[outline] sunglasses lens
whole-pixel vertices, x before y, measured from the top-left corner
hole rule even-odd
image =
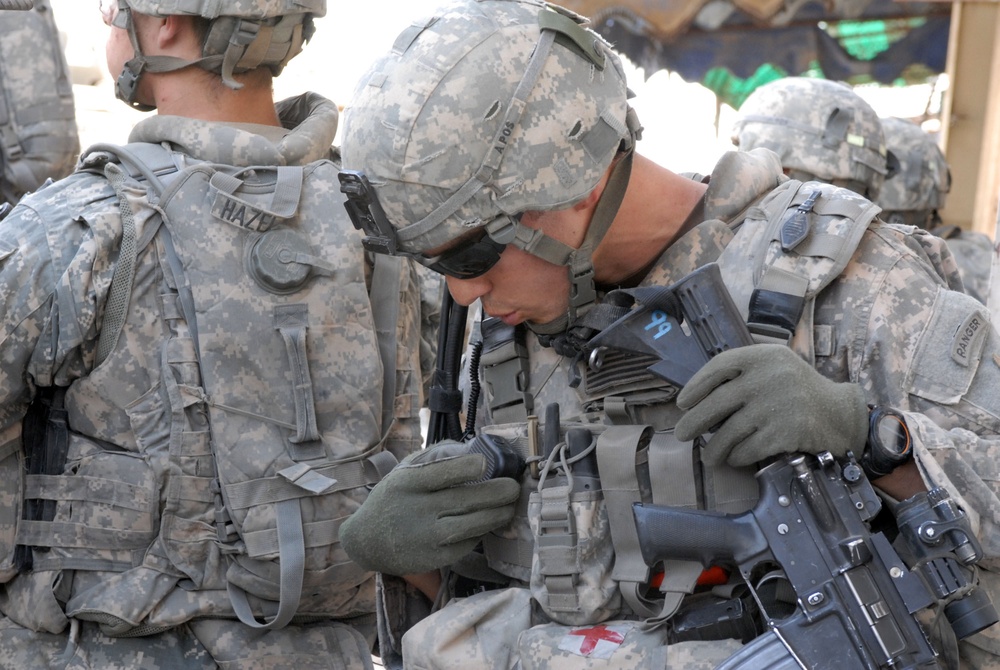
[[[437,272],[459,279],[470,279],[480,276],[490,270],[499,260],[505,246],[496,242],[486,235],[479,239],[446,252],[437,258],[429,267]]]
[[[499,242],[485,231],[495,229],[493,235],[497,235],[502,239],[512,239],[520,222],[522,213],[513,215],[502,214],[481,230],[481,234],[445,252],[426,265],[437,272],[459,279],[470,279],[483,275],[496,265],[506,247],[506,242]],[[498,221],[505,222],[506,226],[497,228],[493,225]]]
[[[500,259],[500,253],[504,247],[488,246],[481,241],[472,246],[443,256],[431,265],[431,269],[457,279],[471,279],[487,273]]]

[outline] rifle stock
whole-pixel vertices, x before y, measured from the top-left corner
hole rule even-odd
[[[607,347],[650,358],[649,371],[677,387],[682,387],[711,358],[728,349],[753,344],[753,339],[722,280],[718,264],[711,263],[697,269],[670,287],[644,287],[619,292],[628,294],[640,304],[602,331],[589,342],[592,349]]]

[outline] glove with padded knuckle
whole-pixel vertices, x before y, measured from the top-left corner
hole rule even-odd
[[[512,519],[521,490],[519,482],[507,476],[481,481],[486,468],[486,458],[480,453],[469,453],[465,443],[446,441],[407,457],[375,486],[364,503],[341,527],[339,536],[343,548],[349,557],[365,569],[395,575],[422,573],[450,565],[474,549],[482,535],[507,523]]]
[[[868,428],[868,408],[861,387],[853,383],[838,383],[824,377],[787,346],[772,344],[760,344],[732,349],[719,354],[702,367],[677,396],[677,406],[686,412],[675,426],[675,435],[682,440],[691,440],[699,435],[714,431],[703,451],[702,458],[711,465],[725,462],[734,467],[752,465],[779,454],[796,452],[817,454],[826,450],[841,458],[850,450],[860,457],[866,444]]]

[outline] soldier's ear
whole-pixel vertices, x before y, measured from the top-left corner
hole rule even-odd
[[[887,150],[887,154],[886,158],[887,164],[887,172],[884,179],[890,179],[900,172],[901,166],[898,158],[891,150]]]
[[[201,47],[200,38],[194,28],[194,17],[179,15],[170,15],[160,19],[155,35],[158,47],[168,54],[195,59],[201,57]]]

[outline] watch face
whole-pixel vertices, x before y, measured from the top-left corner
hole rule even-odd
[[[909,449],[909,437],[907,429],[901,418],[890,414],[883,414],[879,419],[877,427],[877,433],[878,441],[887,452],[899,455],[903,454]]]

